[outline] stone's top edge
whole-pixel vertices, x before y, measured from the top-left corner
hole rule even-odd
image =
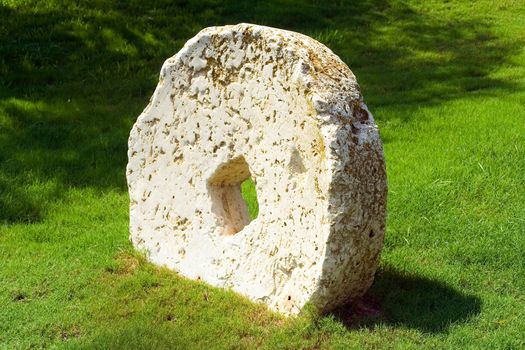
[[[163,71],[173,65],[180,64],[186,65],[195,71],[205,68],[206,64],[205,59],[194,58],[202,55],[203,50],[216,44],[215,37],[226,38],[231,35],[231,46],[240,51],[244,50],[239,42],[247,35],[255,36],[260,43],[274,50],[281,50],[286,53],[288,61],[283,64],[293,67],[295,72],[292,78],[303,86],[312,103],[313,108],[317,114],[333,115],[345,119],[354,120],[352,106],[358,104],[363,101],[356,78],[350,69],[339,57],[323,44],[307,35],[283,29],[248,23],[241,23],[232,25],[216,26],[204,28],[188,41],[179,52],[164,63]],[[242,63],[238,62],[237,69]]]
[[[306,37],[312,40],[312,38],[300,33],[280,28],[263,25],[253,24],[254,23],[240,22],[242,23],[228,25],[218,26],[212,26],[204,28],[195,35],[198,36],[202,33],[205,34],[212,31],[217,31],[238,30],[247,29],[249,28],[259,30],[264,30],[280,32],[286,33],[290,35],[298,35]]]

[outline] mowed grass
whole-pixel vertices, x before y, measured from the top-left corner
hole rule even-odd
[[[319,1],[58,1],[0,0],[0,349],[52,348],[151,349],[181,348],[372,349],[525,349],[525,28],[525,3],[521,1],[404,1],[384,0],[323,2]],[[388,225],[380,267],[373,286],[363,299],[322,317],[309,312],[287,319],[228,291],[216,289],[147,263],[128,242],[128,200],[125,173],[128,132],[153,92],[162,63],[204,26],[249,22],[299,31],[325,43],[351,67],[359,81],[365,98],[379,125],[385,149],[389,182]],[[255,198],[249,183],[245,187],[247,198]],[[250,213],[255,216],[256,202],[250,202]]]

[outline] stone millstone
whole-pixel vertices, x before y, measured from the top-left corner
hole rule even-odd
[[[240,24],[232,26],[206,28],[189,41],[179,52],[163,64],[158,85],[149,104],[133,126],[129,140],[127,175],[130,195],[130,237],[135,247],[145,251],[152,262],[172,269],[187,277],[205,281],[215,286],[229,288],[285,314],[296,314],[307,301],[324,313],[364,293],[372,283],[382,245],[385,228],[387,186],[384,157],[377,127],[361,96],[355,76],[335,54],[317,41],[301,34],[257,25]],[[259,216],[251,222],[240,189],[240,183],[251,176],[255,182],[259,205]]]

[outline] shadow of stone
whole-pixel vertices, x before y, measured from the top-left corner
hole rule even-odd
[[[446,332],[450,324],[466,322],[471,318],[480,313],[481,309],[481,302],[480,298],[460,292],[442,282],[388,268],[378,271],[373,286],[363,297],[335,310],[331,314],[349,329],[370,328],[378,324],[383,324],[396,327],[408,327],[427,333],[437,333]]]

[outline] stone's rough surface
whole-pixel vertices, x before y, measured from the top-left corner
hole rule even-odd
[[[213,285],[232,289],[283,313],[294,314],[309,300],[319,311],[327,311],[364,293],[371,283],[377,266],[385,229],[387,185],[383,152],[377,128],[372,116],[363,102],[355,77],[346,65],[326,47],[309,37],[297,33],[261,26],[241,24],[233,26],[206,28],[186,43],[182,50],[163,64],[159,82],[150,103],[136,121],[130,135],[127,174],[131,201],[130,218],[131,240],[137,248],[147,251],[150,260],[192,278],[201,279]],[[255,180],[260,210],[257,218],[251,222],[240,191],[240,183],[250,176]]]

